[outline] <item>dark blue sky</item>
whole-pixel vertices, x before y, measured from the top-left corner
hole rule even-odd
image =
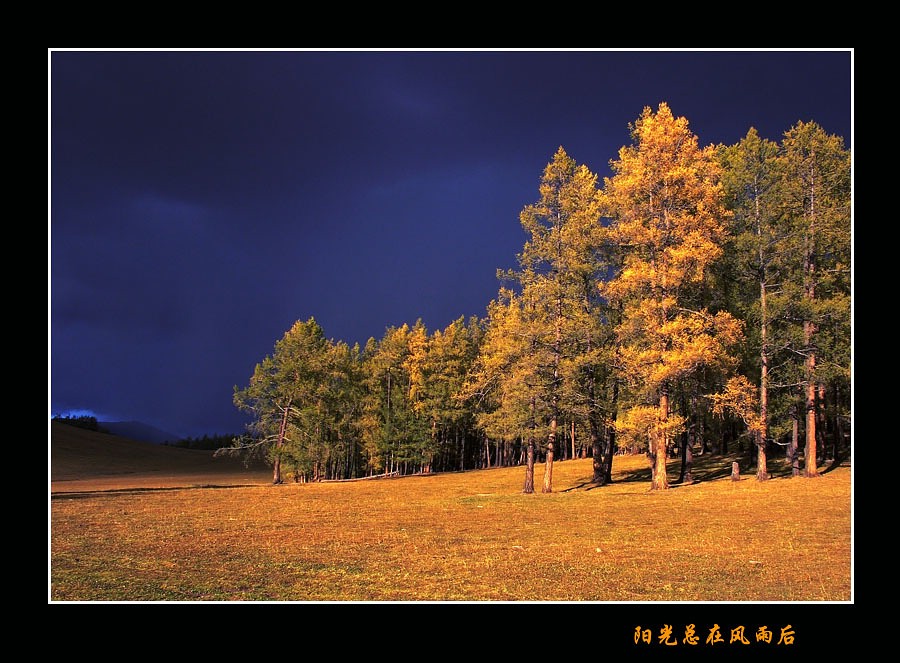
[[[315,317],[330,338],[363,344],[389,327],[422,318],[428,329],[442,328],[460,316],[482,315],[497,291],[496,269],[512,267],[525,239],[517,218],[521,208],[537,199],[540,174],[559,146],[602,177],[610,175],[609,162],[629,140],[628,127],[645,108],[666,101],[677,116],[685,116],[703,144],[738,142],[751,126],[774,141],[799,120],[817,122],[852,146],[852,50],[812,51],[375,51],[51,51],[49,70],[49,299],[50,415],[84,409],[104,420],[140,420],[181,436],[241,432],[246,419],[232,404],[233,385],[245,386],[255,366],[295,320]]]

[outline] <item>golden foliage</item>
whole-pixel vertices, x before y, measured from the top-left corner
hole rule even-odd
[[[706,366],[727,367],[732,361],[729,352],[742,335],[741,323],[727,312],[710,313],[704,308],[691,308],[695,287],[702,282],[711,264],[721,256],[728,212],[724,205],[719,166],[712,148],[700,149],[684,118],[675,118],[664,102],[655,115],[648,107],[632,127],[633,145],[622,148],[619,161],[614,163],[615,177],[607,178],[603,201],[613,220],[609,234],[623,246],[624,260],[621,272],[600,288],[604,295],[622,304],[623,320],[617,329],[624,372],[632,385],[638,385],[645,391],[657,390]]]
[[[619,438],[618,442],[621,449],[635,447],[642,450],[653,449],[654,441],[672,439],[683,431],[685,422],[684,417],[670,413],[666,420],[660,420],[659,407],[643,406],[634,406],[624,411],[615,422],[615,429]]]
[[[710,395],[714,413],[721,416],[726,412],[731,412],[740,417],[747,426],[748,432],[754,435],[763,430],[763,422],[759,413],[759,402],[757,396],[757,389],[744,375],[737,375],[728,380],[722,392]]]

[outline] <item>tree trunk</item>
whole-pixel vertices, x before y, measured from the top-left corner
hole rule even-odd
[[[791,441],[788,447],[788,456],[791,466],[791,471],[792,477],[800,476],[799,455],[799,418],[796,406],[792,410],[792,428]]]
[[[839,464],[843,455],[843,443],[844,433],[842,420],[840,414],[841,407],[840,400],[840,391],[839,386],[836,382],[835,386],[834,424],[834,461],[835,465]]]
[[[759,481],[765,481],[769,479],[769,476],[767,470],[767,460],[765,448],[766,446],[766,440],[761,431],[756,433],[757,441],[757,468],[756,479]]]
[[[696,393],[691,393],[690,414],[691,423],[686,431],[682,435],[681,460],[681,470],[679,480],[679,484],[693,484],[692,470],[693,454],[693,437],[696,425],[697,414],[696,413],[697,404]],[[686,403],[684,408],[687,409]]]
[[[525,481],[523,491],[526,494],[532,494],[534,491],[534,475],[535,447],[533,435],[529,437],[526,447],[526,464]]]
[[[596,387],[595,373],[592,366],[589,370],[587,387],[588,393],[588,426],[589,442],[591,449],[593,474],[591,482],[600,485],[605,483],[606,474],[604,470],[602,441],[600,431],[600,427],[595,413]],[[589,333],[587,339],[587,352],[591,353],[593,344],[593,336]],[[573,438],[574,436],[574,425],[573,427]]]
[[[760,284],[761,322],[761,350],[760,354],[761,366],[760,395],[760,428],[757,434],[757,472],[756,477],[758,481],[765,481],[769,479],[767,471],[766,445],[768,437],[768,428],[767,424],[768,412],[768,369],[767,320],[766,285],[764,276]],[[762,247],[759,254],[762,254]]]
[[[702,428],[702,418],[699,411],[699,401],[698,396],[699,384],[695,383],[694,391],[691,396],[691,410],[692,424],[689,429],[688,441],[688,446],[686,454],[686,475],[683,482],[691,485],[694,481],[692,472],[693,466],[694,450],[698,437]]]
[[[697,455],[704,455],[710,451],[707,440],[705,425],[705,417],[698,412],[698,418],[697,435],[700,447],[700,453]]]
[[[693,483],[692,467],[693,461],[693,451],[692,447],[693,443],[691,437],[691,429],[683,433],[682,437],[681,462],[681,473],[679,479],[679,483],[683,485],[688,485]]]
[[[608,425],[606,438],[604,444],[604,470],[605,476],[604,481],[608,484],[612,482],[611,474],[616,442],[616,435],[615,424]]]
[[[283,408],[283,415],[276,443],[276,452],[273,467],[273,484],[281,484],[283,481],[281,470],[281,451],[283,447],[291,401]]]
[[[804,475],[812,479],[818,476],[817,461],[816,416],[816,386],[813,380],[815,365],[815,355],[811,351],[806,361],[806,373],[808,382],[806,389],[806,400],[805,404],[806,412],[805,460]]]
[[[592,465],[593,469],[592,482],[601,485],[605,484],[605,477],[603,451],[600,435],[593,417],[591,417],[590,427],[590,431],[592,454]]]
[[[571,424],[571,459],[575,459],[577,457],[576,452],[576,427],[574,419]]]
[[[806,319],[803,323],[804,339],[807,355],[805,364],[806,376],[806,437],[805,460],[805,476],[813,478],[818,476],[816,448],[817,443],[816,430],[816,383],[815,379],[816,359],[816,354],[814,346],[815,325],[812,320]],[[810,184],[810,198],[809,227],[806,240],[806,252],[804,264],[805,296],[808,304],[812,304],[815,299],[815,284],[814,280],[815,270],[815,175],[811,173]]]
[[[554,447],[557,428],[557,419],[555,415],[551,421],[551,429],[548,437],[543,480],[542,493],[548,493],[552,492],[552,477],[554,454]]]
[[[432,465],[434,457],[434,450],[438,448],[437,439],[438,434],[437,429],[437,420],[433,418],[431,429],[431,447],[427,455],[425,464],[423,468],[423,474],[430,474],[432,470]]]
[[[618,399],[619,391],[618,382],[614,377],[613,382],[613,390],[611,406],[611,413],[610,422],[606,429],[606,436],[604,441],[605,447],[605,457],[604,461],[605,479],[606,483],[612,483],[612,467],[616,444],[616,431],[615,424],[617,417]]]
[[[692,472],[693,458],[693,453],[692,442],[689,436],[686,442],[683,460],[683,464],[685,470],[682,482],[684,484],[692,484],[694,481]]]
[[[651,490],[665,490],[669,488],[666,465],[668,448],[668,435],[664,429],[655,435],[657,442],[657,448],[655,451],[654,468],[651,485]],[[668,421],[669,396],[668,392],[665,388],[660,395],[659,416],[660,424],[665,427]]]
[[[556,439],[559,414],[559,367],[561,356],[561,342],[562,302],[561,297],[557,293],[555,319],[555,331],[553,376],[552,397],[552,411],[551,428],[548,438],[542,489],[543,494],[552,492],[552,475],[554,455],[554,447]],[[557,259],[561,254],[561,248],[559,226],[559,215],[557,215]]]
[[[281,461],[280,456],[276,456],[273,466],[273,484],[279,484],[283,483],[281,472]]]
[[[534,435],[535,429],[535,411],[536,405],[535,398],[532,397],[530,403],[530,428],[526,446],[526,467],[525,482],[523,492],[531,495],[534,491],[534,473],[535,451],[535,439]]]
[[[826,412],[826,388],[824,383],[820,382],[817,387],[818,391],[817,400],[817,458],[821,458],[823,461],[827,459],[826,454],[826,440],[828,436]]]

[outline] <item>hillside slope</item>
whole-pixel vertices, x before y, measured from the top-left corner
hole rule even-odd
[[[247,469],[240,460],[231,458],[214,458],[212,451],[192,450],[151,444],[109,434],[86,430],[58,422],[51,422],[49,460],[50,478],[52,482],[65,482],[117,476],[187,476],[251,474],[255,476],[265,476],[265,467],[259,464]]]
[[[158,444],[165,442],[175,443],[179,440],[179,436],[142,422],[134,421],[113,421],[107,422],[99,422],[100,427],[107,430],[111,434],[134,440]]]

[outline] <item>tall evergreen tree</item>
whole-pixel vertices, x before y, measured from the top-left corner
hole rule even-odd
[[[431,432],[431,455],[447,448],[451,439],[459,441],[460,447],[456,450],[459,454],[458,469],[465,469],[465,442],[473,432],[474,419],[460,395],[467,374],[477,352],[478,334],[477,321],[474,327],[467,327],[464,317],[460,317],[442,330],[435,330],[429,340],[423,375],[426,379],[421,387],[417,407],[427,418]]]
[[[421,465],[423,458],[425,427],[422,419],[417,417],[410,398],[411,381],[409,369],[410,338],[417,337],[421,343],[427,341],[427,333],[420,322],[413,331],[408,324],[388,328],[380,341],[370,340],[367,344],[363,359],[366,376],[367,396],[364,406],[367,435],[367,446],[375,471],[407,473],[411,468]]]
[[[734,146],[720,147],[719,154],[723,169],[723,181],[726,203],[732,212],[728,256],[739,289],[737,307],[742,319],[755,321],[755,327],[747,338],[752,340],[758,360],[758,418],[753,418],[757,449],[757,480],[768,480],[766,447],[769,436],[770,375],[774,351],[772,319],[782,314],[777,303],[782,275],[783,247],[789,228],[780,223],[777,166],[778,145],[762,138],[751,127],[744,139]],[[734,396],[741,391],[739,383],[731,383],[729,391]],[[748,395],[744,393],[740,400],[745,403]],[[746,419],[748,413],[742,410],[742,418]]]
[[[617,267],[618,249],[610,240],[608,230],[601,222],[602,204],[596,176],[583,164],[576,168],[571,181],[564,191],[569,209],[562,231],[562,258],[560,262],[564,295],[568,303],[562,329],[568,351],[562,360],[564,401],[573,420],[582,421],[587,432],[593,460],[593,482],[603,485],[611,479],[611,467],[615,441],[614,423],[616,416],[616,375],[612,369],[615,344],[614,327],[618,312],[601,295],[598,286]]]
[[[804,358],[805,433],[805,476],[818,477],[817,429],[827,381],[849,384],[850,322],[850,156],[840,137],[828,134],[815,122],[799,122],[785,133],[782,143],[781,163],[784,191],[784,214],[794,233],[795,272],[799,276],[793,280],[797,315],[802,329],[802,340],[794,349]]]
[[[525,477],[523,492],[529,494],[534,493],[534,465],[536,453],[536,438],[547,428],[539,423],[550,414],[542,397],[545,393],[539,367],[549,361],[546,355],[538,359],[537,354],[545,354],[545,350],[538,342],[542,329],[534,323],[534,317],[526,314],[526,302],[511,290],[502,287],[497,298],[489,304],[486,328],[479,352],[470,369],[460,393],[475,413],[477,425],[489,435],[507,440],[521,439],[525,441]]]
[[[351,346],[342,341],[331,343],[328,361],[328,380],[327,402],[329,434],[330,478],[351,478],[357,476],[360,469],[361,434],[360,427],[360,418],[363,401],[363,392],[361,354],[358,344]]]
[[[693,307],[692,289],[700,287],[711,264],[720,257],[727,229],[725,223],[728,214],[723,203],[719,168],[712,148],[700,148],[685,118],[676,118],[664,102],[655,114],[648,106],[631,127],[632,145],[623,147],[613,164],[614,176],[605,180],[605,203],[612,218],[611,235],[624,247],[623,267],[614,278],[602,285],[603,295],[623,306],[623,320],[617,329],[622,367],[631,387],[648,404],[656,402],[657,422],[648,444],[653,489],[668,489],[666,468],[669,443],[674,432],[670,416],[670,395],[677,382],[707,365],[724,364],[730,360],[729,347],[741,337],[740,322],[725,311],[712,312],[703,307]]]
[[[311,441],[317,440],[322,422],[323,385],[327,384],[326,376],[327,356],[329,343],[317,322],[311,317],[307,322],[297,321],[275,345],[274,352],[255,367],[248,386],[243,389],[234,388],[234,402],[237,407],[251,413],[254,419],[250,426],[256,444],[266,448],[273,465],[273,484],[283,483],[282,466],[287,465],[296,471],[303,469],[310,458]]]
[[[574,417],[579,406],[589,425],[593,444],[598,446],[600,413],[597,401],[600,391],[597,386],[600,337],[598,302],[594,280],[600,276],[603,265],[600,255],[602,232],[596,176],[584,166],[580,166],[560,147],[545,168],[539,186],[540,200],[525,207],[520,214],[520,222],[527,235],[527,241],[518,257],[519,267],[512,275],[520,287],[525,313],[536,330],[543,330],[535,338],[534,361],[546,356],[546,363],[537,363],[543,391],[537,398],[549,404],[550,409],[545,447],[545,467],[542,492],[552,492],[552,469],[564,414]]]

